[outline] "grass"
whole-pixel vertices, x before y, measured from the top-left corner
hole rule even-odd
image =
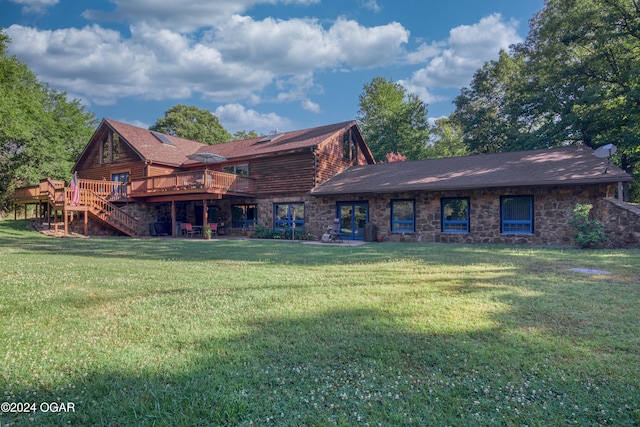
[[[640,305],[640,250],[585,251],[526,247],[374,243],[358,247],[313,246],[280,241],[135,239],[60,239],[44,237],[29,229],[27,221],[4,221],[0,223],[0,402],[36,403],[36,411],[0,414],[0,426],[47,425],[191,426],[220,425],[338,426],[357,425],[529,425],[640,425]],[[573,267],[606,269],[612,275],[594,276],[570,272]],[[66,412],[51,411],[50,402],[64,403]]]

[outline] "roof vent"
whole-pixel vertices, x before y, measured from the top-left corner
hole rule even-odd
[[[168,137],[167,135],[155,131],[151,131],[151,132],[153,135],[155,137],[161,142],[164,144],[173,145],[171,146],[175,145]]]

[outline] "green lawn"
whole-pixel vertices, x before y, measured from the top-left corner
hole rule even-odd
[[[377,243],[356,247],[321,246],[279,241],[136,239],[64,239],[44,237],[29,229],[28,221],[0,221],[0,402],[36,404],[36,412],[0,414],[0,425],[95,425],[142,426],[275,425],[282,426],[379,425],[456,426],[479,425],[547,426],[554,425],[640,425],[640,250],[585,251],[523,247]],[[569,271],[573,267],[607,269],[611,276],[586,275]],[[68,412],[53,413],[51,402],[64,403]]]

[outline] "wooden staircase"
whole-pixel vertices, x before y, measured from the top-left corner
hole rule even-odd
[[[74,204],[74,190],[70,187],[64,187],[64,182],[47,179],[40,182],[40,196],[45,195],[50,204],[56,209],[62,208],[65,211],[87,211],[90,216],[96,219],[100,222],[125,234],[132,237],[137,236],[137,219],[122,210],[112,203],[104,196],[95,190],[95,182],[87,180],[78,180],[78,195]],[[110,186],[111,183],[105,182],[100,182],[104,186]]]

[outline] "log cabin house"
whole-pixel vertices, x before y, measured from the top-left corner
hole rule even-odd
[[[386,241],[462,243],[505,243],[562,246],[572,245],[572,232],[566,223],[576,203],[592,204],[594,216],[605,223],[612,247],[640,247],[640,209],[622,202],[623,186],[633,178],[614,165],[594,156],[590,148],[571,147],[392,163],[376,164],[356,122],[352,121],[214,145],[207,145],[106,119],[101,123],[73,168],[79,179],[66,187],[63,181],[43,180],[39,186],[16,189],[15,205],[37,204],[41,217],[54,215],[53,224],[61,214],[65,235],[69,229],[89,235],[112,234],[135,236],[181,235],[181,224],[192,224],[195,228],[216,223],[218,234],[248,235],[257,225],[282,230],[302,227],[318,240],[336,218],[342,239],[364,239],[366,223],[375,224],[377,237]]]
[[[17,189],[15,204],[37,204],[41,212],[54,216],[53,223],[58,224],[57,217],[62,216],[65,235],[71,226],[86,234],[122,234],[130,236],[159,235],[180,235],[180,223],[189,223],[199,228],[206,224],[218,224],[218,234],[246,234],[258,224],[274,224],[275,228],[305,227],[307,202],[311,189],[350,166],[375,163],[355,121],[346,122],[215,145],[209,145],[140,128],[104,118],[73,168],[72,173],[77,174],[77,185],[73,182],[67,186],[61,181],[43,180],[39,186]]]

